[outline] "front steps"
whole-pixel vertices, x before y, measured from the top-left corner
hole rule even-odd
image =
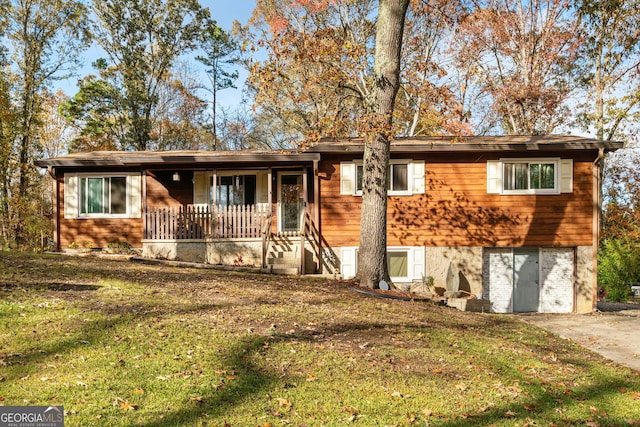
[[[300,236],[281,236],[273,235],[267,253],[266,263],[269,270],[275,274],[292,275],[296,275],[300,274],[301,259],[300,256]]]

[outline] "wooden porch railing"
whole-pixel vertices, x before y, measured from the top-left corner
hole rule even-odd
[[[145,222],[144,239],[162,240],[203,239],[207,237],[216,238],[261,238],[266,220],[270,213],[269,205],[241,205],[237,206],[187,206],[163,208],[150,208],[145,213]]]

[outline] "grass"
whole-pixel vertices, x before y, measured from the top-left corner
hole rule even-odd
[[[381,299],[357,293],[330,281],[143,265],[126,261],[0,252],[0,405],[64,405],[66,426],[355,426],[613,426],[640,425],[640,386],[638,373],[610,362],[548,332],[523,323],[513,316],[466,313],[427,303]]]

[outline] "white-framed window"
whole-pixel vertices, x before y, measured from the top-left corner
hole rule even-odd
[[[409,283],[417,279],[421,279],[425,273],[425,247],[387,247],[387,265],[391,280],[395,283]],[[358,247],[343,247],[340,252],[341,254],[341,273],[344,279],[348,279],[354,277],[357,271]]]
[[[256,183],[256,175],[217,175],[217,182],[215,186],[210,186],[210,201],[215,200],[216,204],[220,206],[251,205],[255,203]],[[216,197],[213,198],[214,188]]]
[[[64,199],[64,218],[139,218],[141,214],[141,175],[134,173],[82,173],[80,174],[65,174]]]
[[[224,170],[220,171],[195,171],[193,181],[193,204],[199,206],[212,205],[225,206],[263,204],[268,202],[268,172],[263,170],[231,171]]]
[[[487,193],[508,195],[545,194],[552,194],[569,193],[573,191],[573,163],[572,159],[546,158],[520,159],[509,159],[491,160],[487,162]]]
[[[391,160],[389,165],[387,189],[390,196],[421,194],[425,193],[425,165],[424,161],[410,160]],[[360,159],[350,162],[341,162],[341,194],[362,195],[363,181],[363,163]]]
[[[79,176],[80,200],[80,216],[96,215],[105,216],[119,216],[126,215],[128,210],[127,191],[127,176]]]

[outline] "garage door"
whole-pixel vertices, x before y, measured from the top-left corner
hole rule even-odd
[[[492,311],[500,313],[515,312],[531,312],[564,313],[573,311],[574,255],[574,248],[486,248],[484,252],[483,273],[484,297],[491,301]]]

